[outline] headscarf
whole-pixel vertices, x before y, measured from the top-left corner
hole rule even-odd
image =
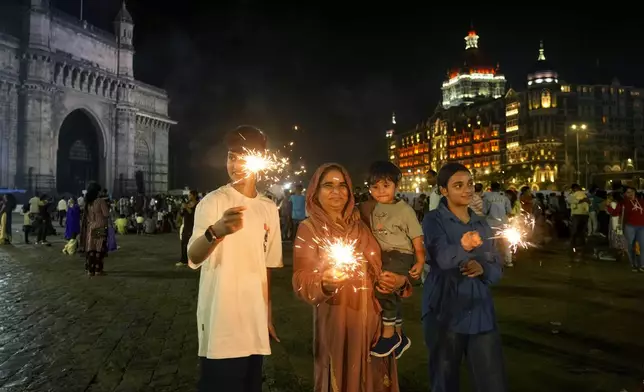
[[[355,206],[355,199],[352,190],[353,188],[351,179],[347,170],[342,166],[336,163],[327,163],[320,166],[316,171],[310,181],[306,194],[306,208],[309,216],[308,218],[314,229],[317,235],[346,238],[352,240],[357,240],[356,246],[356,250],[360,252],[365,252],[367,246],[369,246],[372,235],[367,226],[362,222]],[[343,175],[348,188],[348,201],[342,213],[341,221],[333,222],[318,201],[318,194],[322,175],[328,168],[337,168]]]

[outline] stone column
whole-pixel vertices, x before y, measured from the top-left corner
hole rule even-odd
[[[156,129],[154,141],[154,158],[155,178],[155,182],[157,185],[157,192],[168,192],[168,157],[169,143],[168,136],[169,124],[165,123],[161,123],[158,129]]]
[[[134,152],[135,146],[134,139],[136,132],[136,115],[134,109],[128,106],[119,106],[117,112],[116,130],[112,132],[114,135],[112,148],[114,167],[113,176],[115,184],[114,186],[115,192],[121,185],[116,183],[122,178],[125,184],[124,193],[133,193],[136,189],[134,178]]]
[[[56,159],[52,156],[53,134],[51,130],[51,107],[52,99],[50,90],[36,86],[31,86],[27,85],[22,92],[20,124],[21,124],[18,141],[18,157],[17,184],[33,192],[50,192],[55,189],[55,178],[52,164]]]

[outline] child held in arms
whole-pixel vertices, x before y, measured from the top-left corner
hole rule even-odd
[[[415,212],[411,206],[395,197],[402,174],[398,167],[388,161],[380,161],[372,164],[369,171],[369,189],[374,202],[369,203],[373,206],[362,209],[363,216],[368,220],[370,227],[382,250],[382,271],[388,271],[415,279],[419,279],[425,263],[425,255],[422,229]],[[376,295],[382,307],[383,329],[382,336],[371,351],[372,356],[385,357],[393,353],[398,359],[411,345],[411,341],[403,332],[402,326],[403,322],[401,311],[401,298],[398,293],[382,294],[376,290]]]

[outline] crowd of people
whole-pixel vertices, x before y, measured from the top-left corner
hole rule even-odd
[[[187,242],[191,235],[194,218],[194,210],[201,196],[195,191],[190,191],[183,197],[160,195],[150,197],[140,194],[136,196],[116,198],[110,197],[107,189],[103,189],[96,183],[90,183],[81,196],[62,196],[57,199],[46,194],[36,194],[22,206],[21,213],[23,218],[22,239],[24,244],[31,244],[30,235],[36,235],[34,245],[52,246],[47,237],[58,235],[55,226],[55,222],[62,229],[65,242],[62,252],[68,255],[83,254],[86,260],[85,266],[88,276],[105,275],[104,259],[107,254],[118,249],[116,236],[129,234],[146,235],[175,232],[179,234],[181,246],[177,266],[186,266],[188,262],[187,255]],[[11,194],[4,194],[0,202],[0,245],[10,245],[15,240],[12,228],[14,211],[17,207],[16,198]]]

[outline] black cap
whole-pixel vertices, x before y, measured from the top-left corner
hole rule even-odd
[[[257,150],[262,151],[266,149],[267,145],[267,137],[261,130],[255,127],[247,125],[243,125],[227,133],[225,139],[225,143],[228,150],[234,152],[242,152],[245,150]]]

